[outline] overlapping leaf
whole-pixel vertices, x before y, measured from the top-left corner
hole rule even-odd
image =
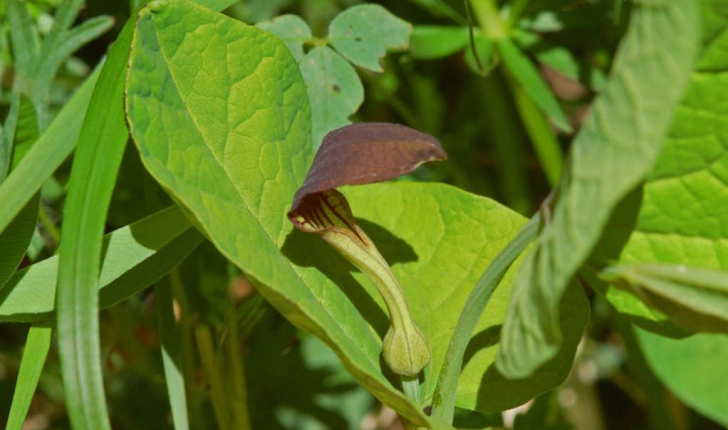
[[[262,31],[180,2],[149,10],[140,16],[127,89],[127,106],[132,133],[147,168],[174,197],[184,204],[210,239],[225,256],[242,268],[268,300],[297,325],[312,332],[331,346],[355,378],[380,399],[417,424],[441,428],[445,425],[429,422],[419,406],[412,403],[391,383],[381,360],[381,340],[388,325],[385,308],[373,286],[321,240],[293,230],[285,215],[311,161],[310,120],[306,89],[293,57],[279,40]],[[427,332],[436,355],[426,371],[426,391],[430,396],[454,324],[471,287],[494,256],[526,220],[496,203],[444,186],[402,183],[365,186],[347,191],[355,214],[400,278],[418,324]],[[541,382],[517,391],[509,404],[513,406],[561,381],[569,366],[546,370]],[[480,329],[497,330],[504,313],[503,304],[488,312]],[[492,358],[477,355],[467,364],[475,376],[492,366]],[[577,318],[564,319],[563,331],[581,333],[585,317],[577,312]],[[467,382],[462,404],[475,405],[473,384]],[[504,304],[509,291],[506,283],[497,302]]]
[[[622,203],[626,216],[612,218],[612,230],[621,232],[623,247],[616,250],[620,264],[647,263],[668,263],[728,271],[728,234],[724,227],[728,221],[728,110],[725,102],[728,98],[728,65],[720,52],[725,52],[726,40],[723,31],[728,23],[725,14],[719,12],[728,6],[725,0],[702,0],[702,51],[688,88],[678,108],[662,153],[642,189]],[[728,347],[728,339],[723,335],[697,335],[686,339],[676,340],[641,332],[638,338],[648,360],[660,378],[681,398],[701,412],[727,425],[728,416],[724,407],[728,392],[712,385],[713,381],[728,378],[723,357]],[[653,309],[628,292],[610,288],[606,295],[617,310],[631,317],[643,327],[673,334],[675,329],[665,315]],[[618,258],[608,254],[609,244],[604,241],[603,258]]]
[[[623,197],[643,179],[659,154],[675,106],[689,77],[698,41],[698,6],[691,0],[661,1],[635,5],[629,30],[618,52],[610,79],[601,95],[592,106],[591,113],[575,142],[555,199],[555,205],[541,234],[538,244],[524,263],[523,272],[531,272],[531,276],[516,285],[516,292],[506,321],[497,363],[500,370],[510,377],[522,377],[530,374],[544,362],[555,355],[563,336],[556,324],[559,317],[558,304],[568,283],[596,245],[613,209]]]

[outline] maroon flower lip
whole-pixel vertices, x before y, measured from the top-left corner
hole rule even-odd
[[[301,205],[305,201],[306,196],[330,190],[345,185],[354,185],[372,183],[390,180],[411,172],[425,162],[443,160],[447,159],[447,155],[436,138],[430,135],[402,125],[386,123],[357,123],[340,128],[327,134],[318,150],[304,183],[297,191],[288,217],[296,225],[295,219]]]

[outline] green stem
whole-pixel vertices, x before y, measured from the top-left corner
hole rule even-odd
[[[232,395],[228,396],[232,412],[233,426],[235,429],[246,430],[250,430],[251,428],[248,406],[248,398],[246,386],[244,367],[244,360],[242,356],[241,349],[240,336],[238,328],[238,323],[233,305],[229,305],[226,310],[225,317],[228,332],[227,341],[227,346],[228,360],[231,370]]]
[[[213,344],[210,328],[201,324],[195,330],[195,334],[203,368],[209,384],[212,404],[215,415],[219,428],[225,430],[231,429],[229,417],[225,407],[226,403],[225,399],[226,395],[222,378],[215,357],[215,350]]]
[[[421,398],[419,378],[416,376],[411,376],[401,375],[400,379],[402,386],[403,391],[408,398],[414,403],[418,405],[421,403]]]
[[[536,213],[516,236],[495,258],[479,280],[469,297],[464,307],[456,326],[440,372],[433,396],[432,416],[452,424],[454,415],[456,392],[465,352],[473,332],[493,293],[508,269],[515,260],[538,235],[540,220],[540,216]]]
[[[42,204],[39,207],[39,218],[45,229],[53,241],[54,249],[57,248],[60,242],[60,237],[61,235],[59,230],[53,222],[45,210]]]
[[[546,117],[535,104],[522,87],[513,77],[506,64],[506,80],[512,92],[515,104],[526,131],[531,140],[550,187],[555,188],[559,180],[563,165],[563,153],[553,130]]]

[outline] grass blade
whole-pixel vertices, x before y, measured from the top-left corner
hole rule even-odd
[[[172,206],[105,236],[103,244],[104,253],[99,281],[99,307],[105,308],[121,301],[145,288],[168,272],[186,257],[203,239],[202,235],[192,227],[187,219],[178,207]],[[0,322],[34,322],[49,321],[53,319],[55,310],[55,281],[57,277],[59,256],[54,256],[15,273],[5,286],[0,289]]]
[[[3,204],[0,213],[0,232],[4,231],[10,223],[72,151],[76,144],[87,108],[98,76],[98,70],[89,77],[60,112],[56,118],[6,179],[0,186],[0,200]]]
[[[58,275],[57,314],[61,368],[69,417],[74,429],[102,430],[110,428],[103,385],[99,340],[97,288],[102,248],[102,239],[107,211],[128,135],[124,119],[123,94],[127,63],[135,22],[129,21],[112,47],[93,93],[80,135],[72,169],[62,234]]]
[[[29,330],[11,406],[8,421],[6,425],[6,430],[21,430],[35,392],[50,347],[52,335],[52,328],[38,325],[33,325]]]
[[[182,371],[182,367],[179,338],[173,310],[173,300],[171,284],[169,278],[165,277],[155,285],[156,310],[162,347],[162,357],[166,384],[171,407],[172,417],[175,430],[189,430],[189,425],[184,377]]]

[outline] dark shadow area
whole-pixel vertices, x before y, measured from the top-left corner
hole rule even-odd
[[[499,343],[502,324],[500,324],[485,329],[475,334],[470,340],[464,354],[463,361],[463,368],[466,367],[469,362],[477,352],[483,349],[491,347]]]
[[[378,305],[362,285],[350,274],[357,269],[327,243],[315,234],[310,234],[294,229],[287,237],[281,250],[285,257],[297,265],[304,267],[315,267],[340,288],[370,325],[374,328],[378,335],[383,338],[389,326],[389,317]],[[382,255],[392,267],[398,263],[416,261],[418,257],[411,246],[401,239],[379,225],[363,220],[357,219],[357,223],[372,239]]]
[[[616,260],[619,256],[634,230],[636,226],[637,218],[643,199],[643,184],[641,184],[622,199],[613,212],[597,245],[592,252],[588,260],[589,264],[600,268],[605,266],[611,261]]]
[[[370,408],[374,400],[348,375],[344,376],[334,353],[310,335],[299,339],[297,330],[274,311],[268,310],[248,342],[250,352],[245,359],[246,379],[249,392],[249,406],[252,428],[273,430],[291,428],[281,423],[280,411],[284,409],[298,420],[313,419],[326,428],[337,429],[351,428],[344,413],[336,403],[358,399]]]

